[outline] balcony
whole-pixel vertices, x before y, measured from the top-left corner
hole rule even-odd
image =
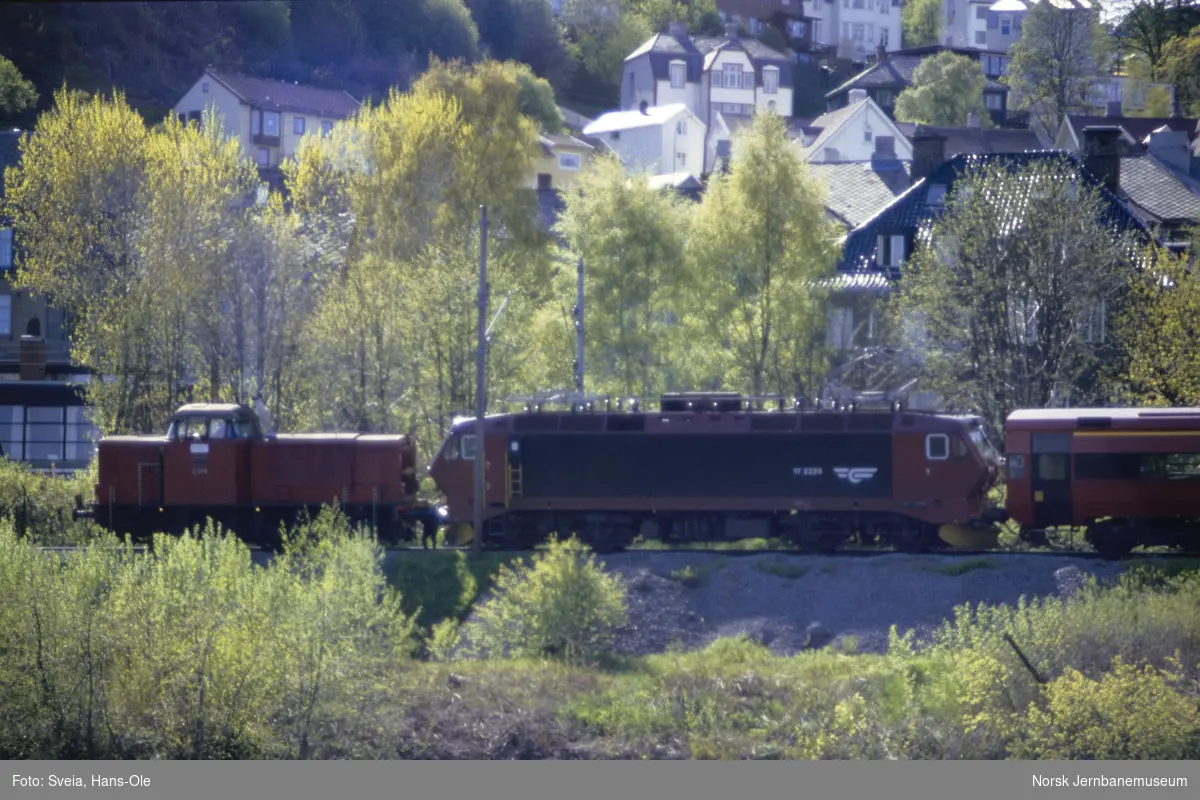
[[[278,135],[272,135],[257,133],[252,135],[252,144],[267,147],[273,147],[277,148],[281,146],[281,137]]]

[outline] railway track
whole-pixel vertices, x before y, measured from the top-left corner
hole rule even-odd
[[[1069,550],[967,549],[959,548],[929,551],[922,553],[880,549],[851,549],[822,553],[787,548],[729,549],[694,547],[673,548],[627,548],[596,554],[601,558],[612,555],[631,554],[706,555],[739,558],[774,556],[830,558],[869,558],[899,555],[934,557],[967,558],[999,557],[1068,558],[1087,560],[1106,560],[1105,556],[1090,550]],[[387,547],[383,549],[388,557],[405,556],[431,556],[447,553],[473,554],[473,550],[469,546],[426,549],[419,547]],[[1200,560],[1200,556],[1182,552],[1165,551],[1161,552],[1134,552],[1116,561],[1169,560]],[[490,555],[511,555],[544,552],[539,550],[484,549],[482,553]],[[49,546],[40,548],[42,552],[68,553],[80,548],[73,546]],[[133,547],[134,552],[145,553],[149,547],[142,545]],[[271,551],[258,547],[250,547],[253,553],[259,554]]]

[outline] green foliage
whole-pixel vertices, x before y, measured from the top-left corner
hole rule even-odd
[[[903,42],[905,48],[938,44],[938,36],[941,29],[941,0],[912,0],[903,6],[901,14],[902,18]]]
[[[341,745],[339,738],[365,722],[382,678],[407,664],[413,648],[412,621],[400,611],[400,598],[386,586],[380,565],[382,554],[373,540],[353,531],[333,512],[320,515],[268,569],[255,566],[247,546],[212,525],[181,537],[156,537],[151,551],[140,555],[128,544],[107,535],[70,554],[43,553],[0,524],[0,691],[7,711],[0,723],[0,751],[10,758],[198,758],[325,757]]]
[[[647,175],[627,175],[621,163],[611,156],[599,156],[565,195],[565,209],[557,226],[572,250],[584,259],[588,334],[585,355],[589,390],[639,397],[650,397],[672,385],[673,344],[678,334],[678,316],[691,278],[684,255],[690,207],[677,196],[651,187]],[[574,330],[566,330],[562,340],[569,344]],[[562,287],[574,294],[574,285]]]
[[[434,552],[410,557],[395,558],[390,562],[387,571],[389,585],[397,589],[403,599],[405,612],[414,616],[418,625],[425,629],[430,629],[445,621],[461,622],[468,616],[478,598],[490,591],[500,567],[521,556],[504,556],[485,553],[480,558],[470,557],[464,552]]]
[[[1094,81],[1104,70],[1110,60],[1112,40],[1092,9],[1065,11],[1048,4],[1037,4],[1030,9],[1022,23],[1021,35],[1012,48],[1012,57],[1005,80],[1012,87],[1012,94],[1017,101],[1015,108],[1029,110],[1032,128],[1052,142],[1065,115],[1084,111]]]
[[[74,521],[71,516],[75,496],[81,496],[86,502],[92,495],[97,478],[97,464],[94,459],[88,469],[79,471],[70,476],[34,472],[26,462],[12,462],[7,458],[0,458],[0,519],[9,521],[17,534],[41,546],[65,546],[88,542],[94,535],[96,530],[86,520]]]
[[[1175,86],[1176,98],[1187,115],[1193,116],[1200,112],[1200,25],[1196,25],[1187,35],[1180,35],[1170,39],[1164,46],[1158,70],[1159,74]]]
[[[1075,405],[1104,394],[1104,385],[1084,382],[1112,352],[1113,344],[1089,341],[1089,327],[1101,302],[1119,309],[1131,269],[1123,246],[1129,242],[1101,227],[1102,198],[1098,189],[1082,184],[1074,167],[1066,162],[1042,161],[1012,168],[994,163],[972,168],[958,178],[926,240],[919,241],[889,312],[904,344],[922,359],[927,385],[958,407],[979,409],[992,430],[1000,430],[1011,409],[1044,407],[1068,387]]]
[[[33,107],[37,100],[38,95],[34,85],[23,77],[15,65],[8,59],[0,55],[0,119],[12,118],[28,109]]]
[[[1164,672],[1145,665],[1140,668],[1124,663],[1118,656],[1110,671],[1096,681],[1071,668],[1045,688],[1045,708],[1031,704],[1026,715],[1027,735],[1018,739],[1010,749],[1011,756],[1018,759],[1072,760],[1077,759],[1114,760],[1177,760],[1194,757],[1200,738],[1200,712],[1194,699],[1181,692],[1181,684],[1187,679],[1177,671]]]
[[[554,657],[577,663],[592,662],[604,655],[617,629],[626,621],[625,590],[619,578],[606,573],[587,548],[573,537],[563,543],[552,539],[549,549],[535,557],[532,564],[504,565],[497,576],[491,597],[481,604],[462,632],[474,650],[495,656],[520,657]]]
[[[1148,405],[1192,405],[1200,402],[1200,349],[1193,334],[1196,316],[1200,311],[1200,280],[1186,258],[1161,249],[1154,253],[1154,265],[1148,274],[1130,277],[1131,302],[1115,320],[1114,331],[1125,344],[1129,357],[1125,378],[1131,392],[1138,402]]]
[[[712,176],[689,233],[688,248],[695,275],[689,331],[693,341],[708,341],[711,348],[696,353],[694,386],[740,391],[758,398],[772,390],[789,395],[807,396],[828,363],[821,336],[825,324],[823,279],[831,275],[837,251],[835,227],[826,219],[823,188],[794,150],[782,118],[774,114],[758,114],[752,127],[735,135],[731,171]]]
[[[995,567],[995,563],[988,559],[968,559],[944,564],[931,564],[924,567],[927,571],[945,575],[951,577],[957,577],[970,572],[983,569],[991,569]]]
[[[984,103],[982,93],[988,79],[981,73],[977,60],[946,50],[922,61],[913,74],[912,84],[901,92],[896,101],[895,112],[897,120],[941,126],[961,126],[967,124],[969,115],[974,111],[984,126],[991,126],[991,119]]]

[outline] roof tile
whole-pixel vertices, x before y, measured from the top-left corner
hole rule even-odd
[[[360,110],[361,104],[347,92],[276,80],[267,79],[208,69],[207,73],[225,85],[249,104],[262,108],[303,112],[321,116],[342,119],[348,118]]]

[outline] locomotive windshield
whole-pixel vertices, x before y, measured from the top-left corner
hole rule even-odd
[[[1002,459],[998,451],[992,446],[985,433],[981,427],[976,427],[971,430],[970,435],[971,440],[979,450],[988,462],[1000,462]]]

